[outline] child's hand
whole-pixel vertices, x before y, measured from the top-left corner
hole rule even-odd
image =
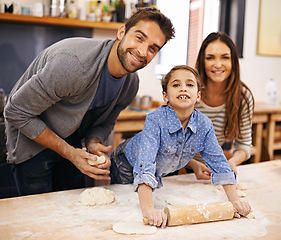
[[[237,201],[232,202],[233,206],[237,209],[238,213],[235,213],[234,217],[240,218],[240,215],[245,216],[246,216],[250,213],[251,209],[251,207],[249,203],[248,202],[244,202],[239,200],[235,200]]]
[[[148,210],[144,212],[143,213],[143,217],[145,217],[149,220],[149,224],[152,225],[163,228],[165,228],[167,223],[167,217],[163,210],[159,210],[151,209],[152,210]]]

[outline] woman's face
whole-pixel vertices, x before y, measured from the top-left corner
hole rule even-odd
[[[205,72],[207,76],[208,80],[218,83],[223,82],[230,76],[232,69],[231,51],[230,49],[226,44],[219,40],[217,40],[212,42],[206,47],[205,52],[205,57],[204,61],[205,67]]]

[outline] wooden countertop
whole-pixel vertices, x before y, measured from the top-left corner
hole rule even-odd
[[[273,107],[263,102],[256,102],[255,105],[254,111],[254,115],[257,114],[268,114],[277,113],[281,113],[281,101],[278,107]]]
[[[121,111],[117,119],[119,122],[119,120],[123,121],[126,120],[145,119],[148,113],[148,111],[142,111],[130,110],[126,109],[126,110]],[[263,102],[256,102],[255,105],[254,111],[254,115],[267,114],[277,113],[281,113],[281,102],[280,105],[277,107],[272,107],[269,105]],[[156,109],[154,108],[150,110],[152,111]]]
[[[117,121],[132,120],[145,120],[146,116],[147,116],[148,112],[144,111],[128,110],[124,110],[122,111],[121,111],[117,119]]]
[[[82,189],[4,199],[0,200],[0,225],[1,239],[57,239],[94,239],[105,240],[132,239],[153,240],[166,239],[170,240],[177,239],[240,239],[281,239],[281,194],[280,190],[281,174],[281,159],[254,164],[238,166],[238,182],[248,185],[246,200],[250,202],[257,218],[253,219],[244,218],[218,222],[179,226],[160,229],[153,235],[123,235],[113,232],[112,227],[114,223],[124,221],[142,221],[142,216],[138,206],[137,193],[133,192],[133,185],[116,185],[104,186],[116,192],[116,202],[105,206],[83,206],[77,201]],[[163,200],[161,203],[159,196],[168,196],[172,199],[177,200],[182,199],[188,203],[187,195],[193,192],[187,191],[188,187],[194,189],[200,185],[207,187],[212,187],[208,181],[196,181],[194,174],[187,174],[163,178],[164,187],[154,191],[155,205],[163,207]],[[202,196],[193,193],[192,197],[202,201]]]

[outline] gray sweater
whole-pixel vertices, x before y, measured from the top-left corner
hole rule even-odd
[[[59,42],[42,51],[35,59],[15,85],[11,92],[6,106],[4,110],[8,156],[7,161],[11,163],[21,163],[31,158],[46,148],[32,140],[39,136],[47,125],[48,127],[62,138],[66,138],[78,129],[83,121],[87,123],[83,126],[83,133],[85,138],[98,137],[104,142],[113,129],[117,118],[121,110],[131,103],[138,91],[139,79],[136,73],[132,73],[128,74],[120,90],[117,95],[109,105],[101,109],[95,109],[87,113],[87,120],[83,119],[95,95],[100,79],[102,69],[113,45],[114,40],[107,40],[101,41],[93,39],[79,38],[70,38]]]

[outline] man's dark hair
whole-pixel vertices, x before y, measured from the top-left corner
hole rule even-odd
[[[129,18],[125,24],[126,30],[125,29],[125,34],[134,26],[140,21],[145,20],[153,21],[157,23],[164,34],[166,38],[166,39],[165,43],[169,41],[170,39],[174,38],[175,30],[172,23],[170,19],[168,18],[157,9],[155,8],[146,7],[144,8],[140,8]]]

